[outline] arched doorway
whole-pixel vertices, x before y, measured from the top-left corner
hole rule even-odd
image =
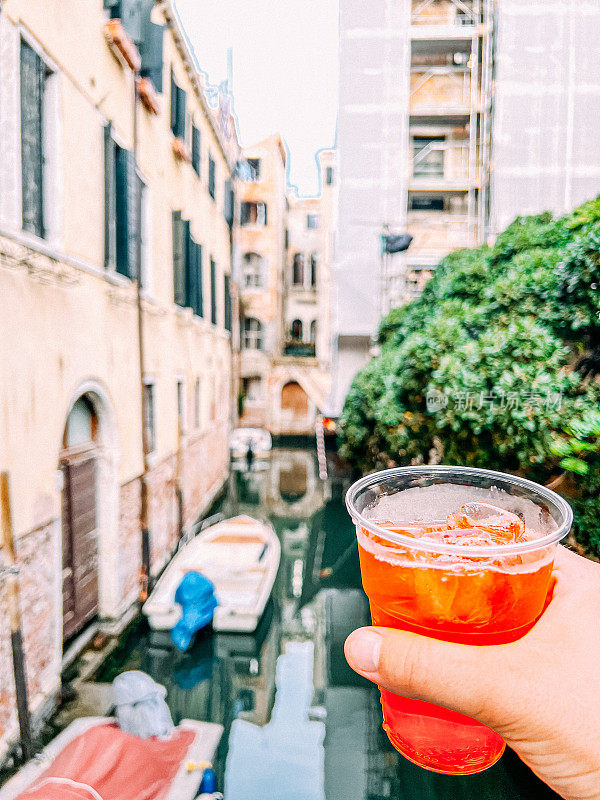
[[[60,457],[60,467],[63,477],[62,502],[62,540],[63,544],[62,565],[63,631],[63,641],[68,640],[82,628],[98,613],[99,595],[98,564],[99,560],[98,543],[98,419],[93,402],[89,396],[83,394],[73,403],[65,426]]]
[[[308,412],[308,397],[301,385],[294,380],[285,384],[282,389],[281,396],[281,407],[282,411],[289,411],[293,412],[294,417],[305,417]]]

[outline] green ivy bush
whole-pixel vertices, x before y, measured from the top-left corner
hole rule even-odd
[[[578,475],[574,502],[577,518],[576,533],[587,546],[600,549],[600,456],[589,455],[600,449],[600,437],[589,436],[582,451],[567,456],[558,454],[556,447],[573,445],[574,437],[592,411],[600,408],[600,388],[597,377],[600,372],[600,197],[557,219],[548,213],[516,219],[490,246],[454,251],[441,262],[418,300],[390,312],[380,325],[381,354],[356,375],[347,397],[340,423],[340,452],[362,471],[429,461],[434,457],[450,463],[487,467],[520,473],[539,481],[548,481],[566,470]],[[574,469],[582,453],[589,470]]]

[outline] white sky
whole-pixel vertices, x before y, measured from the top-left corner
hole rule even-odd
[[[227,77],[227,48],[233,48],[233,90],[242,146],[248,146],[275,132],[280,132],[290,150],[289,178],[291,183],[297,185],[301,194],[313,194],[317,192],[316,150],[334,145],[337,99],[338,0],[176,0],[176,6],[201,68],[207,72],[211,83],[218,84]]]

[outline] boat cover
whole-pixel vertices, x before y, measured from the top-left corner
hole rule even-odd
[[[194,731],[177,729],[168,740],[144,739],[122,732],[117,724],[106,724],[93,727],[67,744],[48,769],[25,791],[15,800],[163,800],[167,793],[195,737]]]
[[[121,673],[113,680],[113,700],[116,718],[121,730],[139,737],[148,738],[153,736],[166,737],[173,731],[174,727],[170,712],[165,700],[166,694],[165,687],[157,683],[148,675],[142,671],[132,670]]]

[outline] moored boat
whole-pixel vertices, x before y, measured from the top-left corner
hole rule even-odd
[[[211,581],[214,586],[218,604],[214,612],[213,628],[218,631],[251,632],[255,630],[270,596],[280,562],[280,542],[272,526],[248,516],[242,515],[218,523],[204,530],[181,549],[169,564],[142,610],[154,630],[171,630],[181,619],[181,608],[175,601],[175,593],[184,576],[191,571],[199,572]]]
[[[204,770],[212,760],[223,732],[221,725],[184,719],[166,738],[142,738],[121,730],[115,718],[107,717],[86,717],[75,720],[36,757],[29,762],[0,789],[0,800],[116,800],[191,800],[196,797],[202,781]]]
[[[266,457],[272,448],[272,438],[270,433],[266,429],[256,428],[237,428],[230,434],[230,449],[232,458],[245,458],[251,449],[253,457],[262,458]]]

